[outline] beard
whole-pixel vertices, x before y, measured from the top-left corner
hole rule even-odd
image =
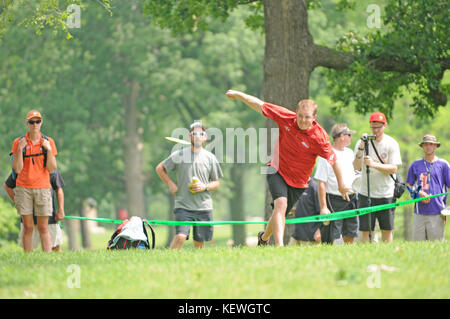
[[[194,140],[195,141],[191,141],[191,145],[195,148],[198,148],[202,147],[203,143],[202,141],[198,141]]]

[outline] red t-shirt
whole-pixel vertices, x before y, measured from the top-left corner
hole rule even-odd
[[[31,158],[32,157],[27,157],[23,159],[23,163],[24,163],[22,171],[17,175],[16,185],[26,188],[51,188],[50,179],[50,175],[46,167],[44,167],[44,155]],[[29,138],[28,132],[25,136],[27,141],[26,150],[26,155],[37,154],[43,153],[42,152],[41,140],[34,145]],[[53,139],[48,137],[49,142],[52,149],[52,153],[55,157],[57,154],[57,149]],[[16,138],[13,143],[11,153],[14,154],[17,152],[18,144],[20,138]]]
[[[328,135],[324,129],[315,121],[309,129],[305,130],[301,130],[297,124],[296,113],[283,107],[268,103],[262,104],[262,111],[263,115],[272,119],[279,125],[279,135],[278,140],[275,146],[274,157],[270,165],[276,168],[287,184],[296,188],[307,188],[309,179],[314,167],[317,156],[324,157],[332,166],[336,160],[336,156],[330,143]]]

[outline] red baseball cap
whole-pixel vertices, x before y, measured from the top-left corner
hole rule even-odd
[[[381,122],[385,124],[386,124],[386,118],[384,114],[380,112],[373,112],[370,117],[369,122]]]

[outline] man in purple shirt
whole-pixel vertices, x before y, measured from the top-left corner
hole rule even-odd
[[[422,197],[447,192],[447,189],[450,185],[450,168],[448,162],[435,156],[435,151],[440,145],[435,136],[426,133],[419,145],[424,151],[424,157],[413,162],[409,169],[406,182],[411,189],[419,191],[417,196]],[[440,196],[418,202],[415,207],[415,215],[414,222],[413,239],[417,241],[424,240],[443,240],[446,220],[445,216],[441,215],[441,211],[446,207],[446,196]]]

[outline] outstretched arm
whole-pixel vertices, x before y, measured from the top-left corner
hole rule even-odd
[[[243,102],[258,113],[262,114],[262,112],[261,108],[264,103],[265,102],[253,96],[244,93],[239,91],[231,90],[227,90],[226,95],[227,97],[233,100],[239,100]]]

